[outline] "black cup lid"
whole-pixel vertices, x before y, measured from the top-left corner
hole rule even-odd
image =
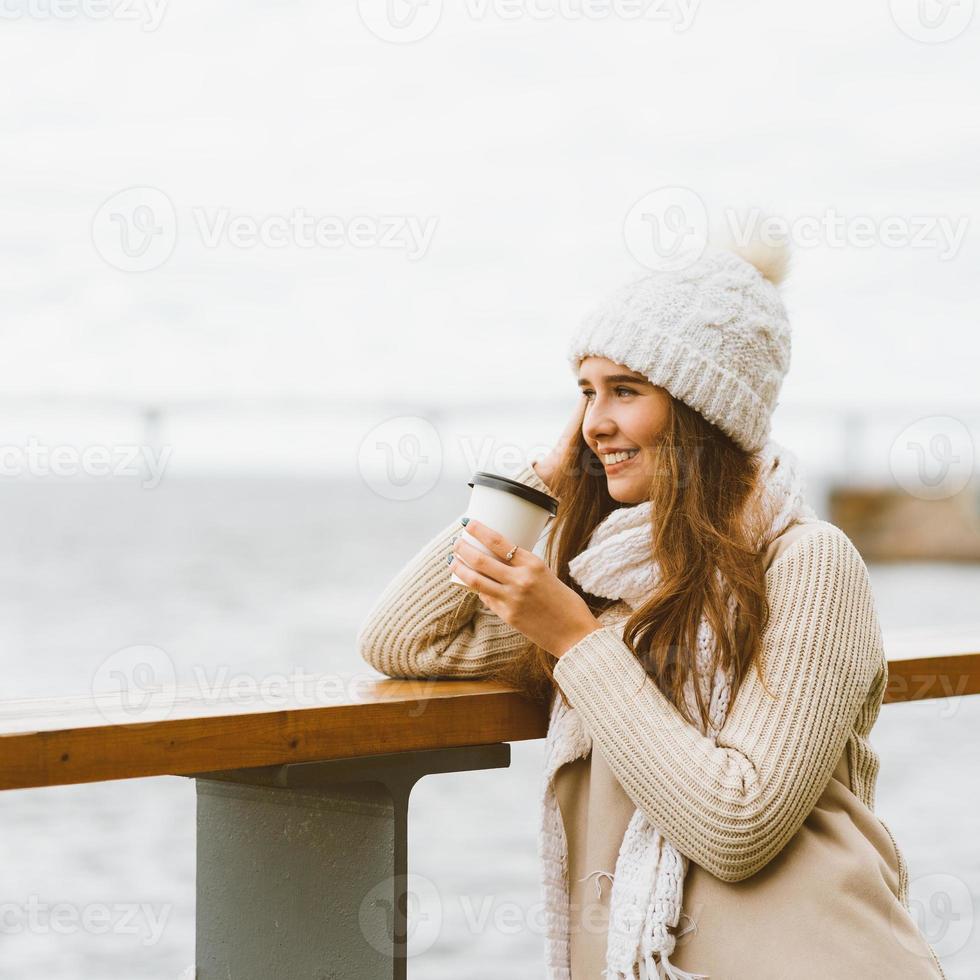
[[[557,514],[558,500],[550,495],[533,487],[506,477],[478,470],[468,484],[471,488],[475,485],[485,486],[511,493],[549,511],[553,517]]]

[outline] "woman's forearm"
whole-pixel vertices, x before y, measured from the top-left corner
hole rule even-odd
[[[462,529],[458,518],[441,530],[414,555],[379,596],[358,632],[356,643],[361,657],[375,669],[391,677],[478,677],[487,675],[518,653],[526,643],[526,638],[485,607],[476,594],[452,582],[447,562],[452,549],[452,540]],[[540,489],[545,487],[536,472],[529,466],[511,478]]]

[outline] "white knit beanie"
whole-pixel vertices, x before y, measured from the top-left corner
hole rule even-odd
[[[656,272],[622,286],[580,324],[569,345],[568,356],[576,376],[582,359],[590,355],[604,357],[643,375],[698,412],[732,438],[744,451],[755,452],[765,444],[781,384],[790,364],[790,325],[777,286],[784,278],[788,263],[788,245],[755,241],[745,246],[708,247],[698,261],[680,270]]]

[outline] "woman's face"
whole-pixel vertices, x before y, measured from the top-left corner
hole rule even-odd
[[[653,476],[653,456],[651,451],[663,431],[668,419],[670,395],[665,389],[654,385],[640,374],[605,358],[590,355],[580,363],[578,383],[586,399],[582,430],[585,441],[604,466],[609,494],[617,501],[633,504],[647,500]],[[636,451],[631,458],[621,462],[615,462],[607,455],[620,450]]]

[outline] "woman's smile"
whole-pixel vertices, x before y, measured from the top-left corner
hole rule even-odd
[[[618,474],[632,463],[641,454],[637,450],[633,455],[626,459],[613,463],[604,465],[607,476],[614,476]]]

